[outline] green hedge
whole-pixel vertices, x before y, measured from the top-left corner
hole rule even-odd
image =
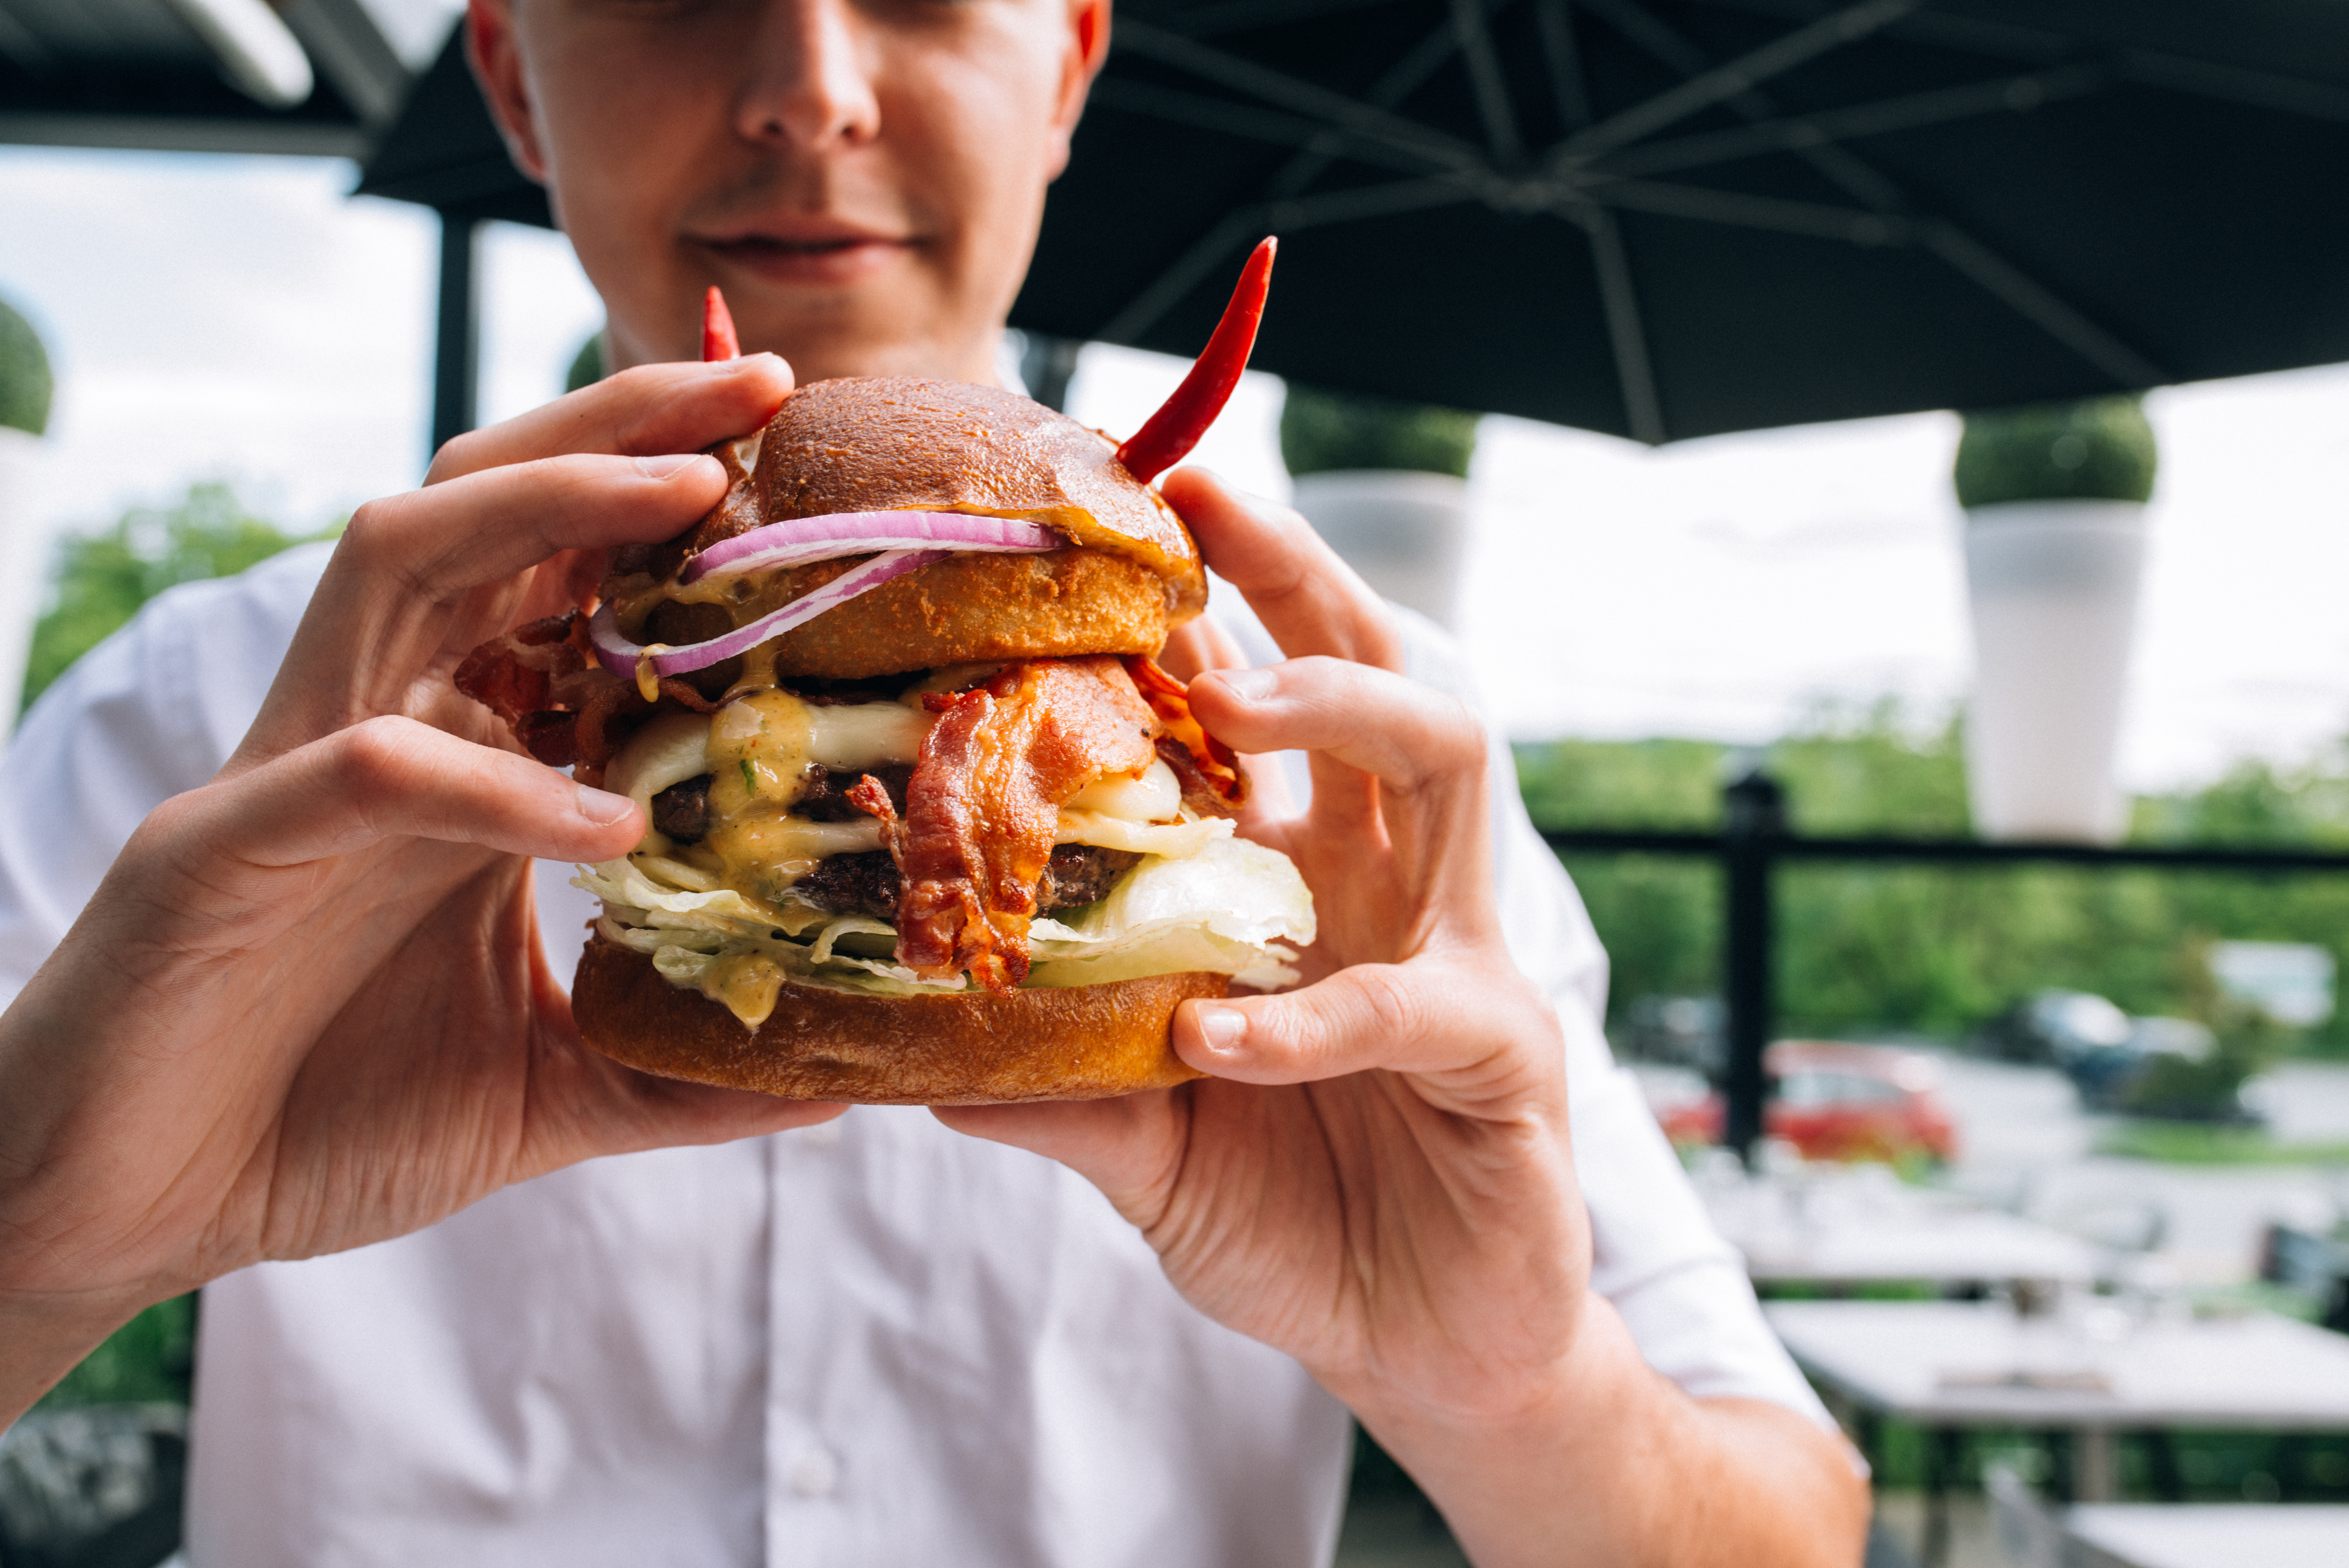
[[[28,320],[4,302],[0,302],[0,425],[40,435],[45,432],[51,409],[54,387],[52,369],[43,344]]]
[[[38,1404],[47,1408],[129,1403],[163,1403],[185,1406],[190,1402],[196,1318],[196,1297],[191,1294],[147,1307],[113,1334],[43,1397]]]
[[[1479,416],[1450,408],[1402,403],[1289,385],[1279,425],[1282,455],[1291,475],[1355,469],[1424,471],[1466,478],[1475,449]]]
[[[2125,396],[1967,413],[1955,464],[1955,483],[1960,503],[1969,508],[2022,500],[2083,499],[2144,502],[2152,492],[2157,469],[2156,438],[2137,397]]]

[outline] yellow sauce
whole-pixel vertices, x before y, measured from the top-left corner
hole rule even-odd
[[[760,801],[786,805],[796,795],[810,762],[814,708],[798,697],[777,689],[749,694],[719,708],[709,724],[705,758],[712,779],[709,799],[712,815],[720,821],[730,820]]]
[[[812,872],[821,860],[835,854],[874,851],[886,847],[881,823],[871,817],[839,822],[812,821],[776,812],[740,815],[722,820],[711,829],[701,846],[718,859],[719,882],[754,899],[771,902],[794,882]]]
[[[697,985],[704,995],[726,1006],[748,1028],[754,1031],[771,1015],[785,975],[776,963],[755,952],[743,952],[719,957],[701,974]]]

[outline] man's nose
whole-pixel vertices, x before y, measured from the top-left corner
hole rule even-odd
[[[873,50],[853,16],[848,0],[772,0],[757,39],[738,114],[740,132],[752,141],[784,139],[811,150],[825,150],[870,140],[879,130],[880,108],[872,79]]]

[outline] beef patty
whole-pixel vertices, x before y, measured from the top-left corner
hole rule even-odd
[[[836,913],[858,913],[894,923],[902,893],[902,875],[887,851],[829,856],[795,885],[796,891],[816,905]],[[1046,913],[1092,903],[1105,896],[1119,878],[1143,859],[1137,852],[1066,843],[1054,848],[1037,888],[1038,913]],[[651,799],[653,827],[684,844],[700,841],[709,829],[709,775],[703,775],[661,790]],[[816,820],[850,820],[861,814],[845,797],[863,771],[833,769],[812,766],[794,808],[796,814]],[[906,764],[870,769],[902,813],[911,767]]]
[[[835,914],[858,913],[886,922],[895,922],[903,888],[902,876],[886,851],[835,855],[822,861],[813,872],[793,885],[795,892]],[[1142,861],[1139,853],[1088,845],[1056,845],[1036,889],[1039,914],[1090,904],[1107,895],[1120,876]]]

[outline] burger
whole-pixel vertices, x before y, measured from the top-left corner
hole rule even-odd
[[[730,484],[720,504],[677,540],[612,553],[595,605],[523,628],[471,655],[456,684],[501,716],[535,758],[638,803],[648,827],[634,850],[576,878],[603,905],[574,980],[573,1013],[590,1046],[646,1072],[800,1098],[875,1103],[976,1103],[1123,1094],[1199,1077],[1170,1049],[1171,1017],[1182,1001],[1293,982],[1294,948],[1315,933],[1310,894],[1287,858],[1233,831],[1249,786],[1237,758],[1191,713],[1184,686],[1154,663],[1170,630],[1205,607],[1206,578],[1188,530],[1105,438],[1021,396],[968,384],[885,377],[820,382],[793,392],[764,429],[717,449]]]

